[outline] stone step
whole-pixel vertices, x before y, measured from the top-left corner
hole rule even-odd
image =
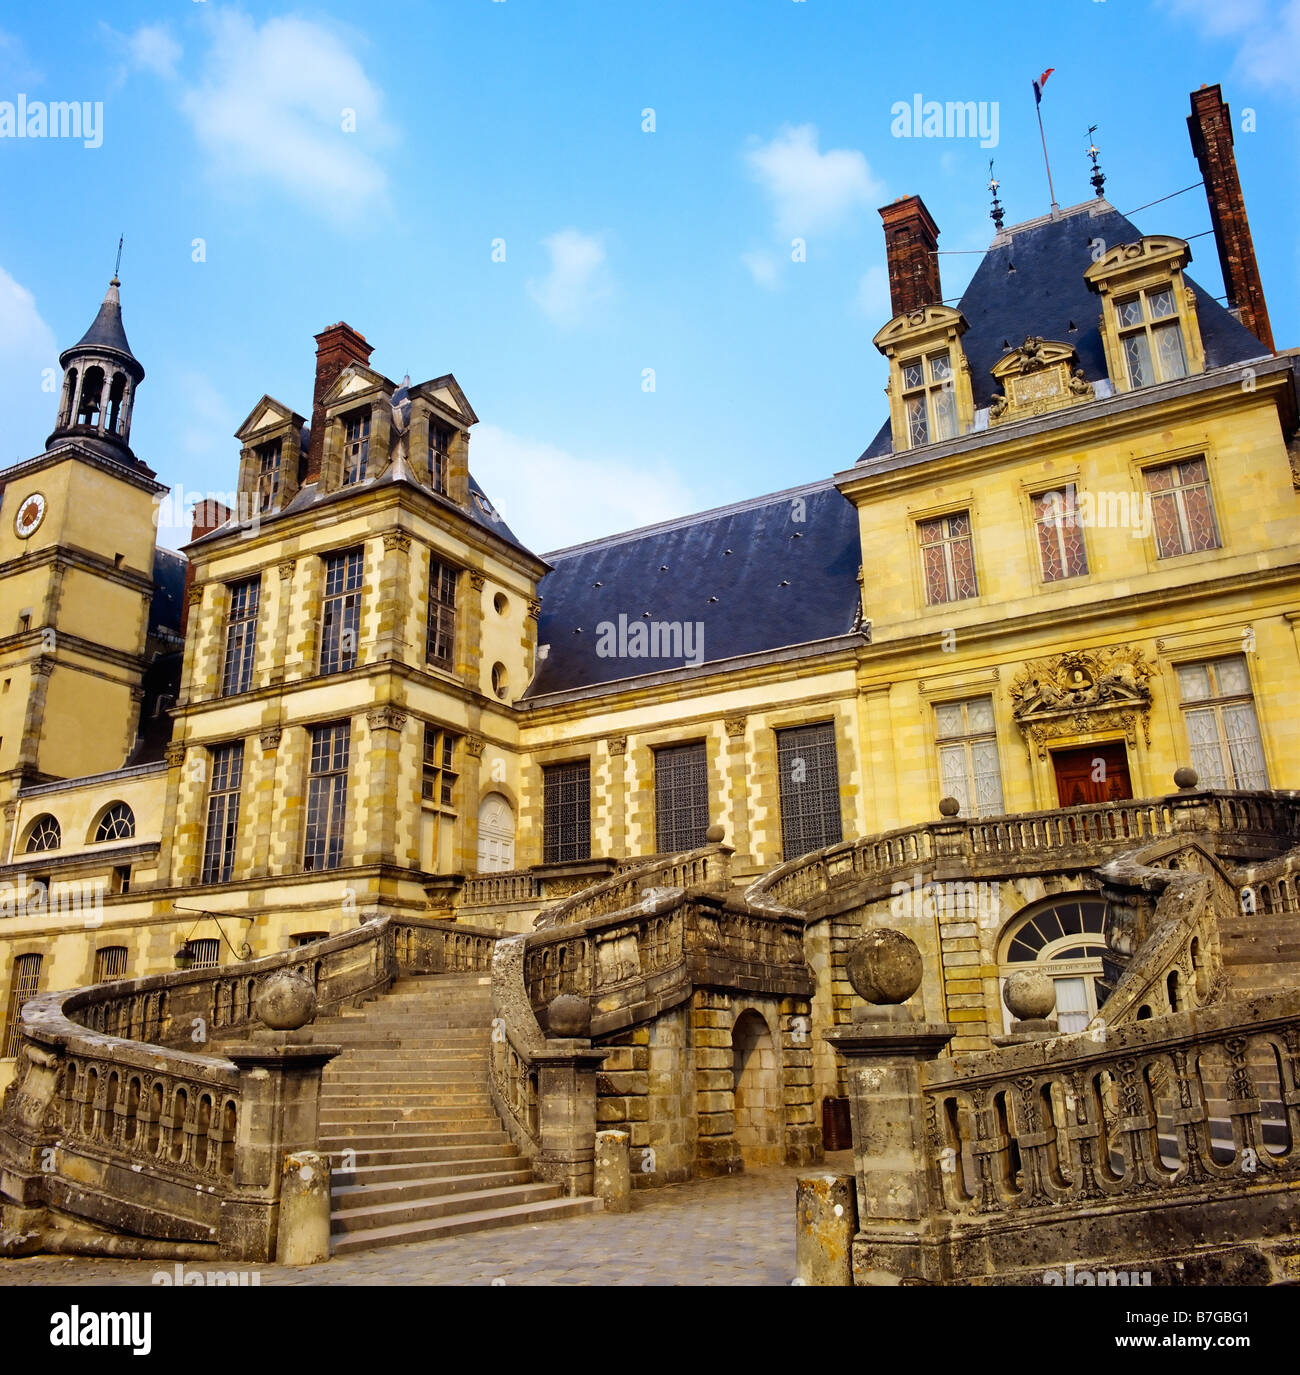
[[[373,1091],[373,1085],[390,1085],[397,1089],[409,1084],[446,1085],[487,1083],[488,1079],[487,1067],[442,1068],[390,1070],[360,1069],[345,1065],[335,1073],[331,1064],[325,1071],[323,1082],[328,1086],[349,1086],[361,1092]]]
[[[341,1134],[360,1127],[375,1132],[386,1126],[423,1124],[432,1129],[438,1125],[455,1126],[470,1130],[484,1130],[491,1125],[500,1125],[495,1113],[487,1106],[477,1107],[467,1106],[461,1107],[420,1106],[409,1109],[370,1107],[351,1109],[332,1106],[320,1115],[320,1129],[323,1134]]]
[[[594,1198],[558,1198],[546,1201],[492,1208],[409,1224],[391,1224],[364,1231],[339,1233],[331,1241],[332,1254],[343,1254],[383,1246],[438,1239],[467,1233],[534,1223],[590,1213],[599,1206]]]
[[[377,1131],[368,1123],[353,1124],[329,1129],[323,1128],[319,1137],[321,1150],[334,1155],[348,1148],[360,1152],[371,1150],[401,1150],[405,1149],[429,1151],[442,1147],[481,1146],[495,1147],[510,1143],[509,1137],[498,1121],[491,1127],[474,1127],[454,1132],[431,1129],[428,1124],[414,1124],[410,1129],[401,1124],[385,1124]]]
[[[502,1140],[492,1143],[457,1145],[427,1145],[379,1149],[350,1149],[354,1170],[423,1168],[440,1170],[444,1165],[454,1170],[481,1163],[521,1159],[517,1149],[502,1132]],[[332,1167],[342,1171],[345,1152],[336,1150],[331,1155]]]
[[[516,1162],[477,1172],[436,1176],[432,1175],[382,1182],[368,1180],[352,1184],[343,1183],[332,1189],[333,1209],[340,1214],[346,1211],[397,1204],[416,1205],[464,1193],[492,1191],[522,1185],[532,1185],[534,1181],[530,1166]]]
[[[487,1211],[554,1199],[562,1195],[559,1186],[546,1182],[483,1189],[463,1193],[391,1203],[334,1210],[331,1214],[332,1231],[353,1232],[428,1221],[462,1213]]]
[[[356,1164],[350,1171],[343,1168],[341,1157],[337,1166],[331,1165],[334,1187],[354,1186],[363,1191],[372,1186],[400,1181],[438,1179],[467,1175],[484,1175],[499,1172],[523,1172],[523,1183],[533,1178],[528,1163],[516,1152],[502,1148],[494,1154],[486,1148],[460,1148],[472,1153],[461,1159],[428,1159],[430,1152],[420,1151],[411,1153],[413,1157],[404,1163],[373,1164]],[[358,1153],[358,1159],[380,1153]]]
[[[340,1062],[397,1068],[443,1061],[450,1065],[469,1062],[480,1063],[485,1061],[487,1053],[483,1047],[429,1047],[404,1049],[398,1042],[390,1047],[347,1046],[331,1064]]]
[[[491,1100],[487,1088],[467,1088],[463,1091],[414,1089],[403,1092],[390,1091],[385,1093],[357,1094],[347,1089],[321,1092],[320,1109],[322,1116],[334,1116],[339,1108],[391,1108],[402,1113],[416,1107],[473,1107],[490,1110]]]

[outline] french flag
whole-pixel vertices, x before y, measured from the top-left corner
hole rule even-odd
[[[1051,74],[1054,72],[1055,68],[1047,68],[1038,79],[1033,82],[1033,87],[1036,101],[1036,105],[1041,104],[1041,96],[1042,90]]]

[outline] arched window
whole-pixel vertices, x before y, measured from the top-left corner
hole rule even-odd
[[[1019,915],[1003,936],[1000,970],[1002,980],[1028,963],[1048,965],[1043,971],[1053,979],[1057,996],[1055,1016],[1062,1034],[1084,1030],[1099,1008],[1097,981],[1104,973],[1102,960],[1107,951],[1104,938],[1105,901],[1090,893],[1055,897],[1035,905]]]
[[[55,850],[61,846],[61,829],[57,820],[50,814],[43,814],[36,819],[29,831],[25,849],[26,853],[34,853]]]
[[[125,802],[115,802],[104,811],[100,818],[94,837],[95,843],[132,838],[135,834],[135,821],[132,809]]]

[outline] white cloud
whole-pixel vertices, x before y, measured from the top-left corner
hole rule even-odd
[[[143,25],[126,39],[128,55],[132,67],[150,72],[165,79],[173,78],[182,55],[182,47],[171,36],[164,25]]]
[[[1280,6],[1276,0],[1235,0],[1226,4],[1221,0],[1165,0],[1165,6],[1171,13],[1194,24],[1206,39],[1235,41],[1238,45],[1231,70],[1233,80],[1300,97],[1300,0],[1285,0]],[[1250,103],[1248,89],[1231,103],[1235,107]]]
[[[875,322],[877,328],[881,327],[892,318],[892,312],[888,273],[882,265],[873,265],[860,278],[857,291],[856,302],[859,312],[869,321]]]
[[[382,97],[354,54],[355,38],[346,42],[325,26],[294,16],[266,20],[260,27],[242,13],[226,10],[210,17],[211,44],[204,56],[200,79],[181,94],[181,106],[216,178],[234,185],[255,182],[285,191],[336,220],[348,220],[386,207],[387,177],[375,154],[392,136],[382,117]],[[149,49],[159,61],[165,52],[154,39]]]
[[[55,421],[62,375],[58,362],[58,348],[54,333],[39,313],[33,294],[0,267],[0,410],[6,417],[4,450],[0,452],[0,463],[6,464],[38,452]]]
[[[762,251],[741,253],[741,261],[749,271],[757,285],[767,288],[774,288],[778,281],[777,261],[773,254]]]
[[[668,465],[621,460],[580,458],[550,443],[519,436],[493,425],[481,424],[474,428],[470,451],[471,469],[506,523],[529,548],[541,553],[686,514],[698,505],[680,475]]]
[[[612,284],[606,263],[606,253],[600,236],[586,235],[575,229],[565,229],[549,236],[543,242],[550,259],[549,271],[541,280],[528,280],[527,289],[531,297],[551,319],[560,324],[575,324],[585,318],[612,293]]]
[[[812,124],[784,128],[767,144],[755,141],[744,155],[752,177],[764,190],[773,206],[777,231],[784,235],[801,235],[834,229],[857,207],[874,203],[882,194],[883,186],[873,175],[862,152],[851,149],[818,150],[818,130]]]

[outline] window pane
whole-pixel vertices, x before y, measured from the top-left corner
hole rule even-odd
[[[923,385],[924,379],[921,360],[917,358],[900,364],[904,388],[909,389],[917,388]]]
[[[960,745],[942,746],[939,752],[941,781],[943,795],[955,798],[960,804],[960,815],[967,817],[973,815],[968,784],[965,745]]]
[[[973,734],[988,733],[994,731],[994,717],[992,699],[985,697],[969,701],[967,705],[969,733]]]
[[[1147,296],[1147,304],[1151,319],[1157,320],[1169,317],[1176,313],[1172,289],[1164,289],[1149,292]]]
[[[708,776],[706,746],[701,742],[684,746],[659,749],[654,752],[654,770],[658,851],[672,853],[694,849],[704,845],[709,822]]]
[[[1222,708],[1224,727],[1233,775],[1233,786],[1239,789],[1263,789],[1268,787],[1266,771],[1253,703],[1228,705]]]
[[[947,566],[942,545],[927,545],[922,549],[927,601],[931,605],[944,603],[952,599],[947,570]]]
[[[1189,541],[1190,550],[1204,550],[1218,548],[1220,544],[1208,483],[1184,489],[1181,494]]]
[[[934,427],[936,439],[945,439],[954,437],[956,433],[955,397],[952,391],[946,388],[940,388],[932,393],[934,402]]]
[[[1138,294],[1116,301],[1116,311],[1118,320],[1121,327],[1127,327],[1142,324],[1143,317],[1141,299]]]
[[[543,771],[544,795],[544,858],[547,863],[582,860],[590,857],[590,763],[585,760],[576,763],[546,766]]]
[[[1162,380],[1172,380],[1186,376],[1186,365],[1180,324],[1173,322],[1152,330]]]
[[[951,368],[949,354],[946,352],[934,355],[929,359],[931,381],[940,382],[951,376]]]
[[[841,841],[842,835],[837,760],[833,722],[776,731],[784,860],[790,860]]]
[[[308,783],[307,816],[304,867],[310,871],[338,867],[343,860],[350,739],[350,723],[344,722],[315,728],[311,732],[310,772]]]
[[[1193,766],[1197,773],[1199,786],[1208,789],[1225,788],[1228,784],[1215,710],[1210,708],[1188,711],[1185,715]]]
[[[1179,680],[1182,701],[1187,702],[1201,701],[1209,698],[1211,694],[1207,667],[1203,665],[1186,665],[1178,667],[1177,672]]]
[[[1151,372],[1150,351],[1145,331],[1125,337],[1122,341],[1131,387],[1136,388],[1150,384],[1154,379]]]
[[[964,734],[961,703],[951,703],[936,706],[936,725],[937,733],[940,738]]]
[[[927,410],[925,396],[907,397],[906,410],[909,437],[911,446],[918,446],[927,443],[929,439]]]
[[[210,756],[211,772],[201,882],[206,883],[229,882],[232,877],[237,844],[240,792],[242,777],[243,743],[237,742],[212,749]]]
[[[995,741],[974,741],[971,746],[971,754],[975,788],[976,814],[980,816],[994,815],[1003,812],[1003,800]]]
[[[1159,557],[1172,557],[1189,551],[1184,548],[1183,529],[1179,519],[1178,495],[1171,492],[1152,496],[1153,527]]]

